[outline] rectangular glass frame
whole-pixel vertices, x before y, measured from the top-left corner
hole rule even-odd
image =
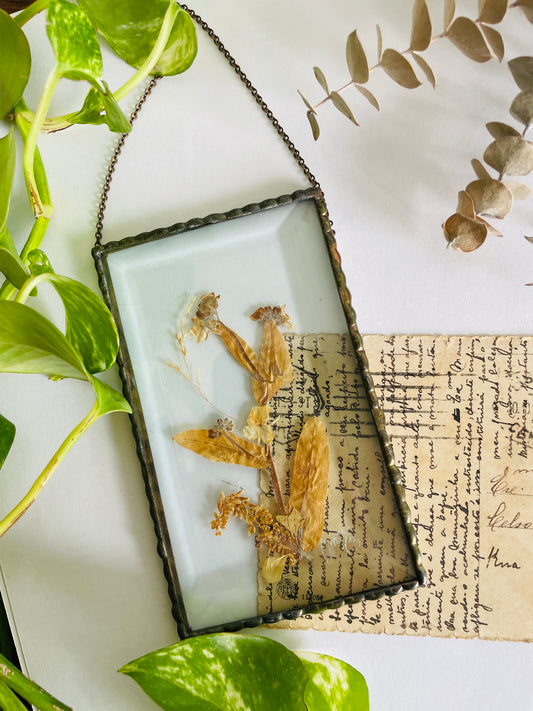
[[[180,637],[237,629],[275,622],[416,588],[426,580],[409,511],[373,384],[325,203],[319,189],[311,188],[220,214],[215,214],[95,247],[93,251],[102,293],[116,321],[120,336],[119,366],[125,394],[132,406],[132,426],[171,601]],[[209,518],[217,500],[216,490],[231,482],[233,489],[246,487],[246,494],[260,493],[258,484],[229,469],[226,463],[216,471],[217,464],[188,451],[183,456],[171,437],[182,429],[204,426],[196,423],[205,418],[206,401],[172,367],[173,329],[191,296],[212,292],[223,294],[220,305],[232,326],[231,315],[267,304],[284,304],[299,334],[343,333],[353,348],[353,357],[382,462],[398,524],[405,543],[405,564],[410,573],[361,586],[355,585],[305,600],[288,601],[280,608],[257,611],[257,555],[235,521],[234,531],[224,531],[225,543],[219,543],[209,526]],[[215,367],[200,354],[198,364],[202,370],[202,388],[246,419],[241,403],[247,380],[224,363],[215,350]],[[259,345],[249,318],[235,328],[257,352]]]

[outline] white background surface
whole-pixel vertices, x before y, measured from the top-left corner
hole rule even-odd
[[[488,121],[508,121],[508,108],[517,90],[504,63],[473,64],[447,43],[438,41],[426,54],[438,77],[437,91],[425,84],[411,93],[376,72],[369,85],[383,105],[378,114],[354,94],[352,104],[362,126],[355,128],[329,106],[318,115],[324,136],[314,144],[296,88],[315,101],[322,95],[311,70],[318,63],[335,88],[347,81],[343,49],[347,34],[356,27],[371,56],[375,49],[375,23],[381,24],[386,45],[403,50],[409,43],[411,3],[399,1],[332,0],[326,5],[315,0],[214,2],[197,0],[195,7],[215,29],[262,94],[319,179],[328,202],[362,333],[476,333],[531,334],[532,291],[523,285],[533,279],[533,248],[522,237],[533,232],[533,200],[517,204],[504,223],[505,238],[489,238],[481,249],[468,256],[445,249],[440,225],[455,209],[456,193],[473,178],[469,159],[480,156],[491,140],[483,125]],[[132,658],[177,640],[128,419],[115,415],[96,424],[71,453],[28,514],[0,542],[0,561],[25,661],[32,676],[79,711],[146,711],[155,707],[132,682],[114,671]],[[158,85],[145,107],[120,159],[106,218],[105,239],[113,239],[306,186],[279,139],[207,39],[200,34],[198,59],[189,73]],[[533,707],[529,689],[533,648],[527,644],[263,630],[292,648],[328,652],[353,664],[368,678],[372,711],[500,709],[527,711]],[[97,286],[90,251],[99,191],[115,139],[102,128],[78,127],[40,141],[57,213],[44,245],[56,271]],[[19,426],[16,443],[0,478],[0,500],[6,512],[18,501],[64,437],[92,405],[91,393],[81,383],[51,383],[38,377],[2,376],[2,412]],[[510,57],[530,53],[533,30],[513,9],[502,28]],[[31,223],[22,186],[13,201],[9,229],[22,240]],[[32,30],[40,48],[34,55],[35,84],[41,84],[49,68],[49,54],[39,21]],[[70,82],[57,98],[54,113],[62,113],[79,105],[84,91]],[[117,87],[129,73],[106,55],[109,84]],[[436,28],[441,29],[442,2],[430,2]],[[477,4],[472,0],[459,5],[472,18]],[[116,371],[105,378],[118,385]]]

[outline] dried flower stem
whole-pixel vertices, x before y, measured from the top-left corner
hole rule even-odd
[[[278,505],[281,511],[281,515],[287,515],[287,510],[283,498],[277,474],[270,447],[268,447],[267,455],[268,465],[268,469],[270,476],[271,481],[274,491]]]

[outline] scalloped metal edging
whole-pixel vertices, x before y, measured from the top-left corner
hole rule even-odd
[[[312,614],[346,605],[393,595],[425,585],[426,577],[409,508],[401,481],[401,475],[395,463],[391,442],[386,431],[384,415],[379,405],[351,300],[325,201],[319,188],[313,187],[221,213],[214,213],[202,218],[196,218],[94,247],[92,251],[103,296],[114,317],[120,334],[119,371],[125,395],[132,406],[131,424],[157,539],[157,551],[162,560],[174,617],[180,638],[225,631],[235,631],[264,624],[296,619],[304,614]],[[166,521],[141,405],[118,311],[111,277],[105,256],[116,251],[159,240],[211,224],[223,222],[305,200],[313,200],[322,226],[339,295],[344,311],[356,359],[361,372],[396,503],[398,507],[416,574],[414,579],[345,596],[282,611],[254,616],[219,625],[193,630],[188,623]]]

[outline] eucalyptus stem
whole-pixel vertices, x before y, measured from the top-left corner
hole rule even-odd
[[[35,501],[38,495],[59,464],[77,441],[100,416],[98,398],[93,407],[83,420],[71,431],[50,460],[27,493],[21,500],[0,523],[0,537],[6,533],[30,507]]]

